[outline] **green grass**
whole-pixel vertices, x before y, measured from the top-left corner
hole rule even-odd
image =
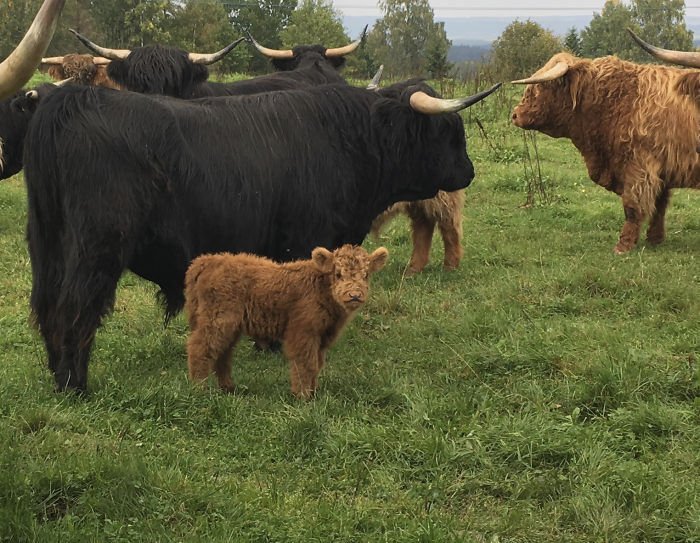
[[[21,176],[0,185],[0,442],[0,541],[22,541],[461,542],[700,542],[700,214],[700,192],[677,190],[667,216],[668,238],[660,247],[641,246],[624,257],[612,255],[623,218],[620,199],[589,182],[581,158],[568,141],[539,137],[538,144],[551,204],[526,207],[523,134],[508,124],[508,109],[517,98],[505,92],[465,113],[477,178],[466,192],[464,258],[458,272],[441,271],[442,246],[437,235],[431,265],[418,277],[403,276],[410,253],[410,234],[405,218],[390,224],[380,240],[367,240],[369,249],[383,243],[391,251],[389,266],[375,276],[369,302],[329,355],[316,400],[304,403],[291,398],[286,365],[280,355],[258,353],[245,341],[235,353],[234,377],[242,392],[229,396],[193,388],[186,379],[186,324],[182,315],[164,329],[153,286],[129,274],[122,279],[114,312],[98,334],[91,365],[88,399],[55,394],[39,337],[28,324],[30,272],[24,236],[26,199]],[[474,122],[481,120],[490,145]]]

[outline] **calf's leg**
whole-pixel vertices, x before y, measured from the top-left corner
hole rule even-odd
[[[323,364],[319,339],[306,336],[288,335],[283,342],[284,353],[290,364],[290,372],[291,390],[294,396],[304,399],[308,399],[313,396],[317,387],[317,378]]]
[[[655,245],[660,244],[665,238],[665,218],[666,210],[670,201],[670,189],[664,188],[657,197],[654,212],[652,215],[649,226],[647,230],[647,240],[650,244]]]

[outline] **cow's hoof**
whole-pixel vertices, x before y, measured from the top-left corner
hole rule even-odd
[[[651,245],[658,245],[662,243],[664,241],[665,237],[664,235],[647,235],[647,243]]]
[[[627,253],[634,247],[627,246],[626,244],[622,244],[618,243],[615,247],[614,250],[614,254],[618,255],[622,255]]]

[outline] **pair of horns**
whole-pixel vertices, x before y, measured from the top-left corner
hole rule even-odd
[[[700,53],[696,52],[687,52],[665,49],[654,46],[644,41],[628,28],[627,30],[640,47],[650,54],[657,58],[666,62],[694,68],[700,68]]]
[[[294,57],[294,53],[292,49],[282,50],[268,48],[261,45],[248,33],[248,39],[259,52],[269,58],[276,59],[290,59]],[[366,25],[360,37],[356,40],[345,46],[336,48],[330,48],[326,49],[325,54],[326,58],[341,57],[353,52],[357,49],[364,39],[367,31],[368,25]]]
[[[466,98],[452,99],[445,99],[433,97],[422,91],[415,92],[410,97],[409,102],[412,109],[420,113],[432,115],[456,112],[469,107],[479,102],[497,90],[502,84],[499,83],[486,90]]]
[[[55,57],[46,57],[41,59],[41,64],[46,65],[62,65],[66,56],[69,56],[67,55],[63,56]],[[109,58],[93,56],[91,59],[94,65],[108,65],[111,61]]]
[[[94,43],[73,29],[69,29],[83,44],[95,53],[109,60],[122,60],[129,56],[132,50],[126,49],[113,49],[100,46]],[[188,57],[193,63],[206,65],[214,63],[220,60],[238,45],[245,38],[240,38],[215,53],[204,54],[198,53],[188,53]]]
[[[66,0],[45,0],[25,35],[17,46],[0,65],[0,100],[7,98],[19,89],[30,79],[44,54],[53,36],[57,21]]]

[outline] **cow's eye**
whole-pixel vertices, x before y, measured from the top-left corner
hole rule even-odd
[[[336,279],[341,279],[342,277],[342,273],[340,271],[336,271],[335,274]]]

